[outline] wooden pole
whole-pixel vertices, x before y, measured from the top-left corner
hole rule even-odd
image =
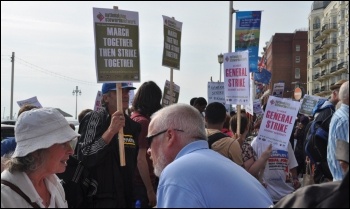
[[[119,152],[120,160],[120,164],[121,166],[125,166],[126,165],[125,158],[124,141],[124,139],[123,128],[119,130],[118,135]],[[116,85],[117,93],[117,110],[119,110],[123,112],[124,113],[122,101],[122,88],[121,83],[117,83]],[[118,6],[113,6],[113,9],[118,10]]]
[[[126,165],[125,158],[124,141],[124,139],[123,128],[121,128],[118,133],[119,152],[120,160],[120,164],[121,166],[125,166]],[[122,88],[121,83],[117,83],[116,85],[117,93],[117,110],[124,112],[123,110],[122,97]]]
[[[173,68],[170,68],[170,98],[169,105],[173,104]]]

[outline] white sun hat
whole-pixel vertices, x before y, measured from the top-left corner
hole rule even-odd
[[[12,157],[22,157],[39,149],[48,148],[55,144],[64,143],[69,141],[81,135],[78,134],[70,127],[68,122],[59,111],[53,108],[39,108],[23,112],[18,118],[15,127],[15,139],[17,143],[16,148]]]

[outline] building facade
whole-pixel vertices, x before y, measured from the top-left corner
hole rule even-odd
[[[323,97],[328,97],[331,93],[329,87],[337,82],[338,80],[345,79],[349,80],[349,10],[349,1],[314,1],[312,5],[309,17],[308,41],[307,72],[307,93],[310,95],[315,95]]]
[[[267,44],[267,45],[264,49],[264,57],[266,60],[266,67],[272,73],[269,89],[272,90],[275,83],[284,83],[285,85],[283,97],[286,98],[294,98],[294,91],[293,91],[296,87],[300,87],[303,91],[303,93],[306,93],[307,71],[307,63],[308,41],[308,34],[307,30],[298,30],[293,33],[276,33]]]

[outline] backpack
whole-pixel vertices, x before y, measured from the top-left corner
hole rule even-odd
[[[330,114],[329,113],[325,119],[319,119],[315,118],[315,120],[310,122],[311,124],[307,133],[305,141],[305,153],[310,159],[312,163],[316,165],[316,169],[318,169],[319,174],[329,179],[333,178],[328,166],[327,157],[328,134],[328,130],[326,128],[325,122],[330,120],[334,112],[334,105],[328,105],[321,109],[321,105],[317,104],[318,108],[314,109],[314,115],[322,110],[329,108]],[[316,176],[316,170],[315,172],[315,178]]]
[[[227,137],[229,136],[221,132],[218,132],[213,134],[209,136],[208,137],[208,141],[209,147],[211,150],[211,145],[217,141],[223,138]]]
[[[97,191],[97,187],[98,185],[97,181],[92,178],[90,172],[87,168],[82,162],[78,160],[76,156],[70,156],[67,162],[67,166],[65,172],[56,174],[61,181],[63,187],[65,192],[66,199],[68,203],[68,208],[85,208],[89,206],[92,201],[93,195],[95,195]]]

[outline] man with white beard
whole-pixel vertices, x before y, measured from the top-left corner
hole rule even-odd
[[[208,145],[204,121],[198,110],[191,106],[186,104],[173,104],[158,111],[152,115],[150,124],[148,130],[148,135],[147,139],[150,145],[148,152],[153,160],[154,172],[160,178],[157,193],[157,208],[171,208],[180,207],[184,208],[195,207],[209,208],[228,207],[268,207],[272,205],[272,201],[265,189],[256,178],[252,176],[244,169],[219,153],[210,149]]]

